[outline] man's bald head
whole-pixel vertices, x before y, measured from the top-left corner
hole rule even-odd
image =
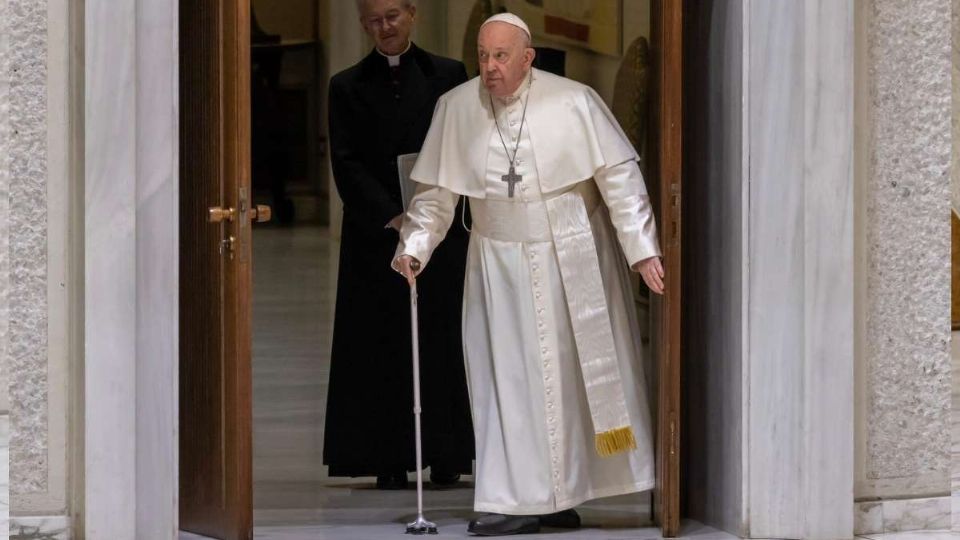
[[[530,36],[522,29],[516,25],[501,21],[486,22],[481,28],[478,37],[479,64],[482,82],[494,96],[503,97],[511,94],[518,88],[530,70],[535,52],[530,46]]]

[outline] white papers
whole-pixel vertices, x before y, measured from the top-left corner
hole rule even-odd
[[[397,165],[403,208],[404,212],[408,211],[409,206],[416,189],[416,182],[411,179],[410,176],[417,159],[418,153],[410,153],[397,156]]]

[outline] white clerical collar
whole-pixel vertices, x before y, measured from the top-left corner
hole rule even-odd
[[[400,57],[407,52],[408,52],[412,44],[412,41],[408,41],[407,47],[400,54],[396,55],[390,55],[386,54],[379,50],[379,48],[374,48],[378,53],[386,58],[390,67],[398,66],[400,63]]]
[[[531,85],[533,78],[533,71],[532,68],[529,74],[523,83],[521,83],[515,91],[509,95],[497,98],[502,104],[510,105],[523,97]]]

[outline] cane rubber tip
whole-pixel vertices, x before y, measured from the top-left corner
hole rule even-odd
[[[433,534],[438,534],[438,529],[435,527],[429,527],[425,528],[408,526],[406,530],[406,534],[416,535]]]

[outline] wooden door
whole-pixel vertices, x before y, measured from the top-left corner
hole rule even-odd
[[[225,540],[252,539],[251,312],[251,217],[257,212],[250,209],[249,0],[185,0],[180,3],[180,336],[180,403],[179,426],[180,455],[179,496],[181,529]]]
[[[681,232],[682,178],[681,174],[682,36],[681,0],[653,0],[651,7],[651,40],[653,52],[654,76],[649,153],[652,178],[659,179],[651,190],[658,213],[659,232],[665,270],[665,295],[652,304],[657,327],[655,331],[657,350],[657,487],[654,494],[655,514],[664,537],[676,537],[679,531],[680,513],[680,449],[681,283]]]

